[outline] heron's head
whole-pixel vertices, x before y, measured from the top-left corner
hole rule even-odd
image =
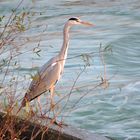
[[[76,25],[82,25],[89,26],[93,26],[93,24],[89,22],[85,21],[83,21],[79,18],[75,17],[73,17],[68,20],[68,24],[71,26]]]

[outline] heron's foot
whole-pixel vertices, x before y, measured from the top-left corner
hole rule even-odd
[[[59,122],[55,120],[54,123],[55,124],[62,128],[64,126],[69,126],[66,124],[62,121]]]

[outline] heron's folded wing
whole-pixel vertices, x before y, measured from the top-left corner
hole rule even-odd
[[[30,102],[32,100],[43,93],[48,90],[53,86],[54,86],[54,85],[59,78],[60,77],[61,67],[60,63],[53,63],[51,66],[46,68],[42,74],[41,72],[36,74],[33,79],[31,83],[28,91],[26,95],[26,96]]]

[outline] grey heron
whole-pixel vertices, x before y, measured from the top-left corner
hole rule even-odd
[[[60,78],[63,72],[66,58],[67,58],[67,55],[69,43],[69,32],[70,28],[74,25],[82,25],[93,26],[93,24],[85,21],[83,21],[76,17],[72,17],[74,18],[70,18],[65,24],[63,31],[63,44],[61,49],[59,53],[59,54],[52,58],[40,68],[38,72],[34,77],[23,99],[21,104],[21,108],[25,106],[27,101],[28,102],[29,102],[36,98],[42,94],[47,91],[50,91],[51,95],[51,106],[53,106],[54,91],[55,85]]]

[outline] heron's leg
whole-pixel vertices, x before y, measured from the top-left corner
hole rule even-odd
[[[53,116],[52,123],[54,123],[59,126],[62,127],[65,125],[66,126],[62,121],[60,122],[57,121],[57,118],[61,112],[58,106],[58,104],[57,106],[54,102],[54,93],[55,89],[54,91],[55,87],[53,87],[55,86],[51,87],[50,91],[51,95],[51,98],[50,105],[51,103],[50,108],[51,112],[52,110]]]
[[[42,116],[42,107],[40,101],[40,96],[37,97],[37,101],[39,109],[39,110]]]
[[[54,101],[54,86],[52,86],[50,90],[51,95],[50,99],[51,98],[50,104],[52,104],[50,106],[52,111],[53,110],[54,112],[54,104],[55,106]]]

